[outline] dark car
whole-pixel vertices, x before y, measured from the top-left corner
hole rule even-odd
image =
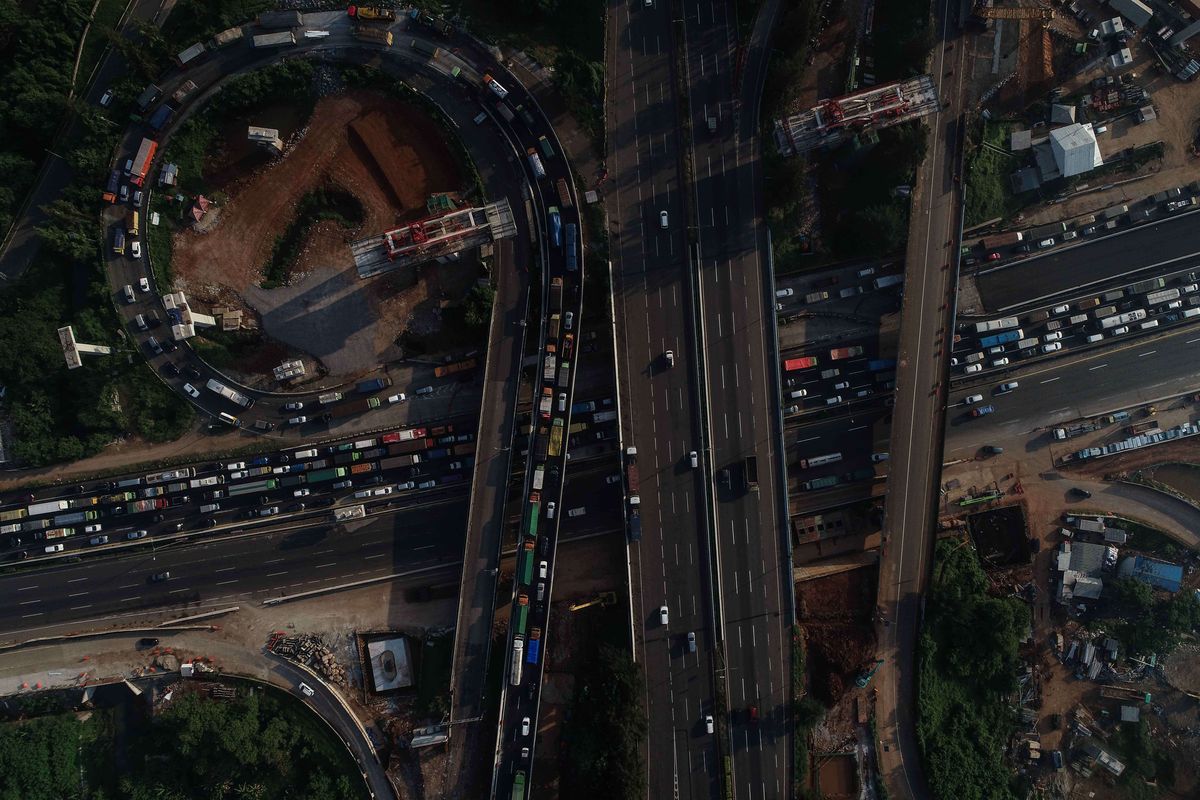
[[[139,639],[138,646],[144,648],[153,647],[159,645],[161,639],[154,637],[144,637]]]
[[[150,582],[162,582],[170,579],[171,575],[170,571],[163,571],[165,572],[156,573],[150,576]]]
[[[184,368],[184,374],[188,377],[194,380],[200,380],[202,376],[199,370],[194,367],[189,365]]]
[[[179,368],[172,362],[165,362],[162,367],[162,372],[168,376],[175,377],[179,375]]]
[[[204,527],[209,528],[215,527],[218,524],[216,518],[209,518],[204,522]]]
[[[1073,487],[1068,491],[1072,496],[1083,499],[1087,499],[1092,497],[1092,493],[1090,491],[1077,487]]]
[[[316,508],[327,507],[332,505],[336,502],[336,498],[319,498],[311,502],[311,507]]]
[[[170,502],[171,506],[181,506],[185,505],[190,501],[190,497],[187,495],[182,495],[171,498]]]

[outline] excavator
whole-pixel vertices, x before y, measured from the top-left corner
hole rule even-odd
[[[605,592],[601,592],[591,598],[575,602],[569,605],[568,609],[572,612],[577,612],[595,605],[608,606],[616,604],[616,596],[615,592],[609,591]]]

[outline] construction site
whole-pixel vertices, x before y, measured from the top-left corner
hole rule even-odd
[[[468,199],[470,166],[458,163],[437,123],[419,108],[377,93],[352,89],[320,98],[308,119],[271,117],[274,128],[264,128],[252,114],[223,127],[222,137],[242,137],[250,143],[220,142],[205,165],[205,174],[220,182],[190,225],[175,233],[171,266],[177,289],[186,290],[192,304],[217,318],[221,345],[236,344],[236,365],[230,367],[245,384],[267,388],[275,384],[271,368],[288,359],[303,362],[305,381],[349,375],[405,357],[407,342],[435,343],[442,332],[442,310],[461,301],[486,271],[479,248],[511,232],[514,223],[505,206],[476,206]],[[381,259],[390,269],[360,270],[357,241],[382,242],[385,232],[412,231],[411,248],[397,247]]]

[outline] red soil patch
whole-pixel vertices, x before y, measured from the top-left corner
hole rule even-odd
[[[875,635],[871,619],[875,604],[877,569],[873,567],[853,570],[797,584],[796,591],[798,618],[805,635],[808,669],[813,694],[829,707],[834,706],[875,654]]]

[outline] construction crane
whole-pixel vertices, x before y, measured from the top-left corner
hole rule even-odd
[[[856,686],[860,688],[865,688],[870,682],[873,676],[884,662],[884,660],[878,659],[869,670],[866,670],[856,678]]]
[[[1051,8],[1039,6],[1029,7],[1004,7],[986,6],[982,4],[975,6],[973,12],[976,16],[986,19],[1041,19],[1044,26],[1048,26],[1055,16],[1055,11]]]
[[[577,612],[597,604],[604,606],[612,605],[616,603],[616,596],[615,592],[607,591],[598,594],[589,599],[573,603],[568,607],[570,612]]]

